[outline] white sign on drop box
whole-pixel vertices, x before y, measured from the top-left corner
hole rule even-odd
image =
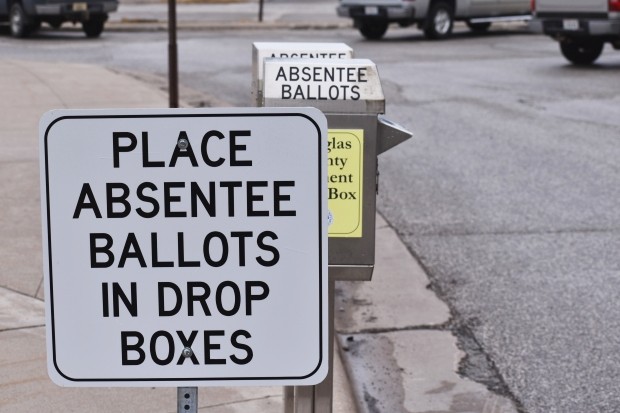
[[[66,386],[132,386],[309,385],[321,382],[328,370],[326,161],[327,157],[327,126],[324,114],[313,108],[226,109],[222,110],[62,110],[45,113],[40,124],[41,181],[47,329],[48,372],[55,383]]]

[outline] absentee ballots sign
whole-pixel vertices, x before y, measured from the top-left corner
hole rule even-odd
[[[367,101],[384,100],[376,65],[368,59],[269,59],[265,61],[264,74],[264,89],[263,94],[266,102],[271,100],[286,101]]]
[[[221,110],[155,110],[51,111],[43,116],[40,126],[41,183],[47,329],[48,371],[54,382],[67,386],[315,385],[323,380],[328,370],[327,259],[327,128],[324,114],[313,108],[233,109]]]

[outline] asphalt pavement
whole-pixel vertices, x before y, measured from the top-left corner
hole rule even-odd
[[[44,313],[42,280],[38,143],[38,118],[48,110],[58,108],[96,108],[167,107],[167,96],[158,88],[121,73],[116,73],[99,66],[0,59],[0,87],[4,98],[0,102],[0,136],[4,149],[0,154],[0,222],[3,229],[0,241],[0,369],[0,411],[74,412],[91,411],[169,412],[175,410],[176,396],[174,388],[119,389],[103,388],[83,389],[61,388],[51,383],[46,372]],[[517,411],[513,401],[489,391],[484,386],[462,377],[457,372],[464,355],[451,331],[449,308],[428,288],[429,279],[390,226],[378,215],[376,266],[373,280],[369,282],[340,282],[337,286],[335,388],[334,412],[479,412],[508,413]],[[282,411],[282,388],[200,388],[199,411],[219,412]],[[320,16],[333,13],[333,4],[319,3],[321,12],[307,16],[293,7],[286,13],[268,13],[264,16],[275,26],[322,28],[326,23]],[[249,14],[238,10],[252,3],[201,6],[206,14],[214,17],[215,23],[202,22],[202,27],[246,25]],[[152,17],[139,17],[139,12],[123,21],[122,8],[109,25],[120,30],[151,30]],[[188,5],[187,13],[195,16],[198,12]]]

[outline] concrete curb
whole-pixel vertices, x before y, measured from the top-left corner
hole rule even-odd
[[[287,22],[262,22],[238,21],[236,22],[220,22],[216,23],[192,22],[187,22],[177,23],[177,29],[180,31],[204,31],[235,30],[239,29],[248,30],[332,30],[346,28],[352,28],[352,23],[340,23],[300,22],[289,23]],[[125,22],[110,22],[106,24],[106,30],[118,32],[162,31],[168,31],[168,26],[166,21],[149,21],[137,22],[139,21]]]
[[[323,30],[352,27],[352,19],[337,16],[335,4],[328,2],[321,2],[305,1],[300,3],[290,2],[280,2],[266,5],[260,17],[258,4],[254,2],[246,2],[219,4],[215,3],[182,3],[176,5],[176,24],[179,31],[206,30]],[[154,31],[167,30],[168,24],[168,5],[164,3],[141,3],[121,2],[118,11],[111,14],[106,26],[109,30],[122,31]]]
[[[341,357],[347,369],[359,413],[394,412],[425,413],[429,412],[518,413],[513,402],[491,392],[482,385],[457,374],[459,364],[466,355],[458,347],[456,338],[449,327],[451,316],[448,307],[429,288],[428,276],[400,239],[394,229],[378,214],[376,237],[376,264],[372,282],[342,282],[338,284],[336,299],[336,331]]]

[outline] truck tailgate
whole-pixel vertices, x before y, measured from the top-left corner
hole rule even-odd
[[[402,6],[403,2],[400,0],[340,0],[341,5],[349,6],[353,5],[354,6],[360,6],[369,5],[376,6],[395,7]]]
[[[608,13],[608,0],[536,0],[536,12],[539,13]]]

